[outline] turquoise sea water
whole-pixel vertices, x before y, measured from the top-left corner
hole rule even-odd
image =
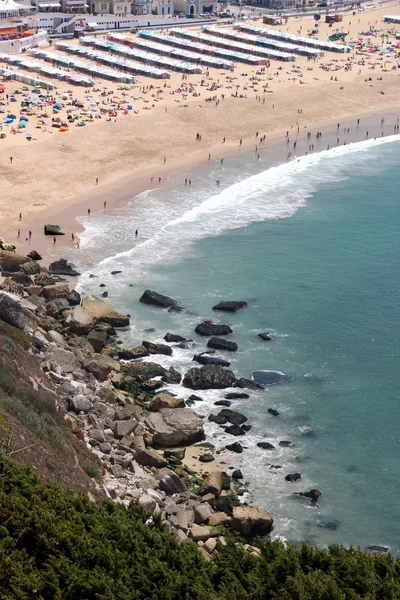
[[[168,330],[196,340],[196,352],[205,350],[206,340],[194,334],[194,326],[204,318],[219,318],[233,327],[231,338],[239,344],[239,351],[229,358],[236,375],[247,377],[256,369],[275,369],[291,375],[289,382],[250,394],[249,400],[234,401],[232,406],[247,415],[253,428],[241,442],[248,447],[243,453],[229,458],[227,466],[240,467],[251,485],[248,500],[270,509],[276,521],[275,533],[285,538],[323,544],[339,541],[345,544],[384,545],[400,550],[400,531],[397,525],[400,487],[399,449],[400,329],[399,291],[400,287],[400,142],[394,138],[348,146],[310,156],[269,169],[249,155],[225,160],[221,190],[214,187],[222,167],[216,164],[191,171],[192,190],[185,189],[181,175],[171,179],[165,188],[144,193],[125,209],[82,220],[87,228],[81,244],[80,267],[86,270],[79,285],[85,293],[99,293],[99,282],[106,283],[110,302],[132,314],[132,330],[123,334],[124,344],[132,344],[143,339],[160,340]],[[176,316],[141,304],[137,301],[146,287],[173,296],[190,311]],[[211,308],[220,299],[246,299],[249,308],[232,315],[217,315]],[[290,498],[291,493],[315,487],[324,492],[318,507],[312,509]],[[206,416],[218,410],[212,403],[225,395],[223,391],[207,391],[193,408]],[[193,350],[179,350],[161,363],[176,365],[183,373],[192,363]],[[217,449],[234,440],[215,424],[207,423],[207,432]],[[277,340],[265,343],[257,338],[258,331],[276,331]],[[264,438],[278,447],[275,451],[261,451],[255,444]],[[295,484],[286,483],[284,475],[298,471],[303,479]],[[277,446],[280,439],[295,442],[290,449]],[[270,406],[279,410],[279,418],[266,412]],[[140,234],[137,242],[132,234],[137,226]],[[123,272],[112,277],[109,272],[119,269]],[[186,397],[192,392],[179,389]]]

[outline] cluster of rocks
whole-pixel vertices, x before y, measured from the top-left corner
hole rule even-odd
[[[76,270],[64,260],[52,263],[47,270],[39,264],[40,256],[33,252],[27,257],[0,250],[0,268],[5,279],[0,286],[0,318],[25,332],[33,341],[33,350],[41,359],[41,367],[58,389],[58,404],[72,424],[76,434],[98,458],[104,469],[100,492],[115,501],[128,504],[132,499],[160,514],[181,541],[194,540],[207,558],[227,545],[224,535],[228,527],[239,536],[249,537],[270,533],[273,523],[272,515],[258,508],[237,504],[238,481],[244,476],[238,469],[230,476],[219,470],[202,477],[184,464],[185,447],[204,440],[204,420],[189,407],[198,397],[193,395],[186,402],[167,388],[181,383],[192,390],[236,388],[260,389],[257,381],[237,378],[215,354],[215,350],[236,351],[236,345],[218,337],[233,332],[229,326],[207,321],[197,326],[196,333],[211,338],[206,346],[212,349],[193,357],[201,366],[192,368],[183,376],[173,367],[166,368],[148,358],[154,356],[172,356],[174,344],[189,349],[191,341],[172,333],[165,334],[165,344],[145,341],[135,348],[123,348],[116,338],[117,330],[129,326],[129,316],[120,314],[99,298],[91,296],[82,297],[59,279],[60,275],[77,276]],[[229,408],[230,399],[249,397],[246,392],[226,394],[226,400],[219,403],[225,407],[212,419],[233,435],[242,435],[251,428],[245,416]],[[148,290],[141,297],[141,302],[168,308],[177,306],[177,301]],[[230,303],[220,303],[214,310],[234,311],[244,307],[245,303],[235,307]],[[227,446],[228,450],[239,453],[244,449],[238,443]],[[316,503],[315,490],[302,496]],[[258,549],[250,547],[256,556]],[[296,481],[297,473],[289,481]]]

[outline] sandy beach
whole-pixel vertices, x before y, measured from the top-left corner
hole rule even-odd
[[[127,200],[150,186],[162,184],[169,175],[198,164],[221,159],[236,152],[249,150],[257,144],[260,136],[266,135],[265,144],[284,143],[287,130],[292,138],[310,131],[314,139],[316,132],[339,122],[355,128],[356,120],[370,118],[378,123],[382,115],[392,115],[394,123],[400,113],[398,96],[399,82],[398,59],[394,53],[389,58],[380,52],[371,53],[354,49],[350,54],[327,53],[316,62],[299,56],[293,64],[272,61],[268,73],[255,72],[257,68],[239,64],[232,74],[211,69],[208,74],[190,76],[190,82],[175,72],[167,83],[139,76],[131,90],[117,90],[117,85],[99,80],[89,95],[100,102],[110,90],[121,98],[121,103],[134,102],[135,112],[121,109],[116,120],[95,119],[85,127],[71,126],[65,134],[46,126],[29,126],[35,140],[28,142],[24,134],[10,135],[0,141],[0,173],[2,184],[0,236],[22,251],[34,248],[42,252],[52,248],[53,240],[43,236],[43,224],[50,222],[60,224],[66,235],[57,239],[57,245],[74,245],[70,235],[80,231],[75,218],[90,209],[92,213],[103,208],[105,201],[108,208],[125,204]],[[388,3],[355,14],[345,14],[340,26],[349,32],[347,42],[357,39],[358,33],[372,26],[380,30],[370,41],[378,45],[383,43],[381,36],[394,27],[383,22],[384,15],[395,11],[396,3]],[[312,17],[290,19],[284,30],[304,35],[313,25]],[[17,109],[16,103],[7,106],[6,98],[22,83],[7,82],[2,100],[4,112]],[[324,22],[320,27],[319,38],[326,39],[332,31]],[[89,102],[85,90],[74,88],[73,93],[85,103]],[[66,94],[69,85],[56,81],[58,94]],[[394,133],[392,126],[384,130],[385,136]],[[29,229],[33,238],[26,243]],[[394,41],[393,31],[387,40]],[[347,143],[353,141],[349,132]],[[198,132],[202,141],[195,140]]]

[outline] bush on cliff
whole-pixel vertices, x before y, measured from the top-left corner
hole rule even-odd
[[[193,543],[180,544],[156,515],[136,504],[125,507],[106,500],[97,506],[84,495],[79,495],[53,484],[43,485],[30,469],[19,467],[4,457],[0,457],[0,598],[7,600],[19,599],[60,600],[251,600],[387,600],[400,598],[400,563],[388,555],[370,555],[363,551],[334,546],[328,550],[314,549],[306,545],[300,549],[270,540],[263,544],[261,558],[255,558],[234,544],[210,563],[206,563]]]

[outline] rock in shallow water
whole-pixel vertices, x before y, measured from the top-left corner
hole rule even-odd
[[[196,355],[193,357],[193,361],[195,361],[201,364],[205,365],[209,364],[218,365],[225,367],[226,367],[230,366],[230,362],[220,357],[207,354],[208,353],[201,353],[203,354]]]
[[[189,370],[186,374],[183,381],[183,386],[193,389],[222,389],[232,387],[236,380],[234,373],[230,370],[225,369],[219,365],[206,365],[199,368],[196,367]]]
[[[227,335],[234,332],[228,325],[222,324],[217,324],[210,321],[205,321],[197,325],[194,331],[200,335],[208,337]]]
[[[212,337],[207,343],[207,347],[215,349],[223,350],[227,351],[234,352],[238,350],[238,345],[234,342],[229,341],[221,338],[216,337]]]
[[[288,380],[289,376],[280,371],[268,370],[261,370],[252,372],[252,380],[256,383],[262,385],[271,385],[284,382]]]
[[[221,301],[221,302],[214,306],[213,305],[213,310],[217,310],[229,312],[235,312],[240,309],[246,307],[247,307],[247,302],[243,301]]]
[[[170,297],[163,295],[151,290],[146,290],[141,297],[139,301],[142,303],[144,303],[164,308],[168,308],[174,305],[177,305],[177,301]]]

